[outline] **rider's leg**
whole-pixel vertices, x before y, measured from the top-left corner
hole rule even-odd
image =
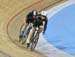
[[[23,31],[25,31],[28,25],[28,22],[27,25],[26,23]]]
[[[30,41],[32,38],[35,32],[35,28],[33,27],[30,32],[28,36],[27,41],[26,43],[30,43]]]
[[[32,27],[32,28],[29,34],[27,39],[27,43],[30,43],[30,41],[32,38],[35,32],[35,27]],[[40,27],[39,32],[40,33],[41,33],[43,29],[43,25],[40,25],[42,26],[38,26]]]
[[[21,29],[20,34],[22,36],[23,36],[27,26],[29,25],[26,23],[25,23]]]
[[[30,32],[27,39],[26,44],[27,42],[27,49],[30,45],[30,43],[33,36],[35,32],[35,28],[33,27]]]
[[[29,26],[30,25],[26,24],[23,31],[24,31],[23,37],[24,36],[25,36],[28,30]]]
[[[39,28],[39,32],[40,34],[43,30],[43,25],[39,26],[40,30]]]

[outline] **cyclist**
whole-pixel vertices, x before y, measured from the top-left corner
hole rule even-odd
[[[28,31],[26,29],[29,25],[32,26],[34,24],[32,24],[36,18],[37,12],[36,10],[32,10],[32,11],[28,13],[25,20],[25,24],[23,28],[19,37],[22,38],[24,35],[25,37],[25,31]]]
[[[41,14],[39,14],[36,16],[36,20],[33,22],[33,26],[29,34],[28,38],[27,38],[27,47],[29,47],[30,46],[30,43],[33,36],[35,32],[35,29],[36,27],[39,27],[39,33],[42,32],[42,30],[43,30],[43,34],[44,34],[47,26],[47,21],[49,20],[47,19],[46,12],[44,11],[41,12]],[[44,30],[43,29],[44,29]]]

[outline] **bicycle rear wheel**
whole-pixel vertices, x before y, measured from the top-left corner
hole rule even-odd
[[[21,42],[23,38],[23,33],[22,31],[19,37],[19,42]]]
[[[29,28],[26,33],[27,34],[23,37],[22,42],[23,45],[26,41],[29,34],[31,28]]]
[[[22,41],[22,45],[23,44],[26,42],[27,38],[28,37],[23,37]]]

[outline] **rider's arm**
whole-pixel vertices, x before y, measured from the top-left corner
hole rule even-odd
[[[47,26],[48,19],[47,18],[43,21],[46,22],[44,24],[44,28],[43,33],[45,33]]]
[[[29,12],[24,20],[25,22],[24,21],[24,26],[22,31],[25,31],[26,27],[28,26],[30,17],[30,13]]]

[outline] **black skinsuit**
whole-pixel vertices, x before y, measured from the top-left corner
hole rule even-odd
[[[41,13],[40,15],[37,15],[40,17],[36,18],[33,18],[33,12],[30,12],[27,16],[26,23],[29,23],[27,24],[32,23],[33,23],[34,28],[35,27],[39,26],[38,27],[44,24],[42,23],[45,22],[44,27],[44,32],[43,30],[44,34],[47,26],[47,21],[48,21],[47,17],[42,15],[44,17],[45,17],[42,21],[41,17]],[[37,16],[36,16],[36,17],[37,17]]]
[[[30,24],[28,23],[33,23],[36,18],[33,18],[33,12],[31,12],[27,15],[26,22],[26,23]]]
[[[33,24],[35,25],[32,26],[37,27],[38,27],[44,24],[42,23],[45,22],[44,26],[44,30],[43,33],[45,33],[47,27],[47,23],[48,21],[47,17],[42,15],[44,18],[43,20],[40,16],[35,20],[34,20]]]

